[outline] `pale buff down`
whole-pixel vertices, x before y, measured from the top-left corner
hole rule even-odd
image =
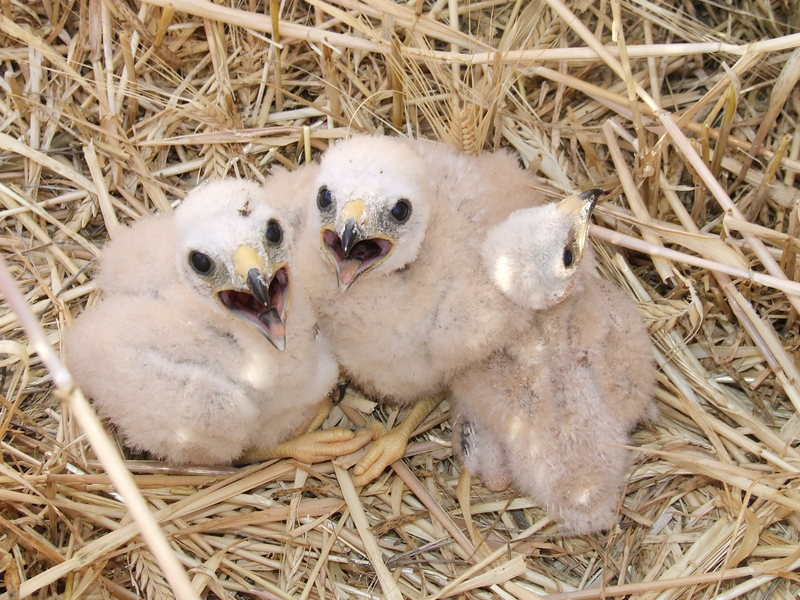
[[[412,406],[402,422],[377,440],[354,468],[356,485],[366,484],[403,455],[410,435],[441,399],[448,382],[470,363],[485,358],[512,333],[521,330],[528,315],[481,275],[480,244],[489,229],[516,208],[535,205],[540,198],[532,188],[533,178],[507,153],[465,156],[439,143],[375,136],[358,136],[335,144],[323,156],[312,192],[308,194],[309,209],[316,219],[316,227],[309,225],[302,265],[313,276],[309,287],[322,330],[329,336],[343,370],[360,388],[377,399]]]
[[[337,379],[337,368],[327,340],[317,334],[314,316],[293,262],[297,216],[270,207],[270,196],[285,194],[281,181],[265,188],[253,182],[230,180],[203,185],[192,192],[172,216],[147,217],[118,232],[103,252],[98,280],[105,298],[81,314],[63,337],[67,363],[80,386],[88,393],[100,413],[115,425],[127,445],[175,463],[228,464],[247,450],[269,448],[304,429]]]
[[[482,364],[469,369],[453,383],[454,448],[470,472],[482,478],[490,489],[502,489],[510,484],[543,505],[567,533],[593,533],[613,526],[630,456],[620,445],[629,443],[629,434],[639,421],[656,417],[653,397],[655,370],[648,335],[635,305],[621,290],[595,276],[591,251],[584,247],[585,231],[580,228],[590,212],[563,214],[552,205],[514,215],[487,240],[485,257],[488,271],[499,287],[536,312],[530,328]],[[565,267],[565,258],[571,259],[571,267]]]
[[[313,303],[320,316],[320,328],[330,337],[339,362],[359,387],[383,400],[409,404],[443,390],[459,371],[502,345],[510,332],[521,330],[527,313],[512,303],[482,274],[480,248],[487,231],[514,210],[539,203],[540,197],[531,187],[534,181],[508,153],[465,156],[440,143],[375,136],[358,136],[335,144],[323,157],[308,202],[318,227],[309,226],[302,265],[312,276],[309,287]]]

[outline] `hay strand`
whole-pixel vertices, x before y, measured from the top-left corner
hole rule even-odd
[[[307,2],[174,0],[0,2],[0,248],[26,308],[5,293],[0,315],[0,570],[4,583],[0,598],[72,597],[367,598],[630,598],[661,600],[797,597],[800,531],[800,379],[797,313],[800,306],[800,161],[797,11],[792,2],[710,2],[450,0],[402,2],[387,0],[311,0]],[[98,299],[93,280],[96,256],[116,228],[148,213],[166,212],[204,178],[238,175],[263,180],[275,164],[291,169],[318,158],[331,142],[357,131],[443,139],[467,152],[507,149],[540,178],[540,192],[551,200],[576,189],[602,188],[606,193],[591,229],[600,272],[636,300],[650,330],[659,367],[659,419],[634,433],[634,454],[617,527],[603,535],[564,538],[536,504],[509,491],[495,494],[460,472],[452,457],[446,399],[419,429],[402,462],[362,490],[353,487],[347,463],[305,466],[286,459],[249,467],[172,467],[103,443],[87,405],[70,391],[71,380],[50,351],[77,314]],[[377,420],[389,425],[403,415],[349,388],[324,426],[347,426]],[[136,521],[123,501],[141,497]]]

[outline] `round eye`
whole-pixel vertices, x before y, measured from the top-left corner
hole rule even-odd
[[[317,205],[319,209],[325,209],[329,207],[332,203],[332,195],[330,191],[327,187],[323,185],[319,188],[317,196]]]
[[[565,248],[563,255],[563,261],[564,267],[568,268],[573,265],[574,261],[574,257],[573,253],[569,248]]]
[[[192,251],[189,256],[189,261],[193,269],[201,275],[207,275],[211,273],[214,267],[214,261],[207,255],[197,251]]]
[[[268,241],[273,244],[279,244],[282,240],[283,236],[283,232],[281,226],[276,220],[272,219],[268,223],[265,236]]]
[[[409,217],[411,213],[411,205],[408,200],[404,199],[400,199],[394,206],[391,210],[391,214],[394,219],[401,223],[405,222]]]

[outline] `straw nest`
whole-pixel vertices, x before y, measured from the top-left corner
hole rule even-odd
[[[9,284],[0,314],[2,463],[0,467],[0,569],[6,582],[0,598],[35,597],[401,598],[601,598],[796,598],[800,560],[798,329],[798,173],[800,169],[800,35],[797,2],[722,2],[444,0],[395,3],[388,0],[220,0],[3,0],[0,4],[0,190],[3,257],[28,306],[12,310]],[[553,197],[574,186],[603,187],[608,193],[592,231],[603,272],[637,299],[658,354],[660,421],[639,431],[618,527],[605,535],[564,538],[536,505],[510,492],[491,494],[477,481],[461,482],[448,445],[447,402],[425,423],[403,464],[357,492],[344,465],[303,465],[287,460],[244,468],[176,469],[125,454],[125,468],[93,425],[93,415],[47,350],[85,305],[98,300],[92,281],[93,261],[112,228],[153,211],[164,211],[203,179],[232,174],[261,179],[275,163],[296,166],[355,130],[443,139],[468,152],[511,147]],[[373,411],[375,404],[352,391],[343,402],[362,414]],[[327,423],[349,423],[337,407]],[[379,417],[392,421],[396,411],[378,408]],[[21,324],[39,321],[42,332]]]

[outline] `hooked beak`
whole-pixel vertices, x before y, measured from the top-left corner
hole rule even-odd
[[[579,195],[579,199],[583,200],[586,205],[586,210],[588,211],[587,220],[594,208],[596,204],[599,199],[603,194],[603,190],[599,189],[591,189],[584,192]]]
[[[263,273],[257,268],[253,267],[248,271],[247,278],[247,283],[248,287],[254,296],[264,305],[268,305],[269,299],[267,286],[264,284]]]
[[[354,219],[348,219],[341,237],[342,250],[345,256],[348,256],[353,247],[360,237],[359,234],[358,228]]]
[[[285,322],[289,291],[289,272],[286,264],[274,265],[271,277],[267,276],[266,266],[258,253],[250,247],[243,246],[237,249],[233,257],[234,270],[237,275],[245,279],[247,290],[228,289],[218,292],[218,296],[223,305],[230,310],[233,315],[255,326],[279,352],[285,350],[286,344]]]
[[[580,194],[579,199],[583,201],[583,206],[578,212],[576,219],[577,223],[576,227],[579,250],[581,254],[588,238],[588,234],[591,215],[596,204],[599,199],[603,194],[603,190],[597,189],[590,189]]]
[[[570,196],[558,203],[557,208],[561,213],[571,218],[575,241],[578,253],[582,255],[585,244],[588,237],[589,225],[589,221],[594,208],[598,200],[603,195],[603,190],[597,189],[591,189],[580,194]]]
[[[338,284],[341,291],[347,290],[361,274],[377,266],[387,258],[394,246],[394,242],[388,238],[380,236],[366,237],[363,226],[367,221],[367,208],[361,200],[354,200],[347,203],[342,210],[342,216],[346,219],[341,235],[330,226],[324,226],[321,230],[321,239],[322,247],[333,259],[336,267]]]

